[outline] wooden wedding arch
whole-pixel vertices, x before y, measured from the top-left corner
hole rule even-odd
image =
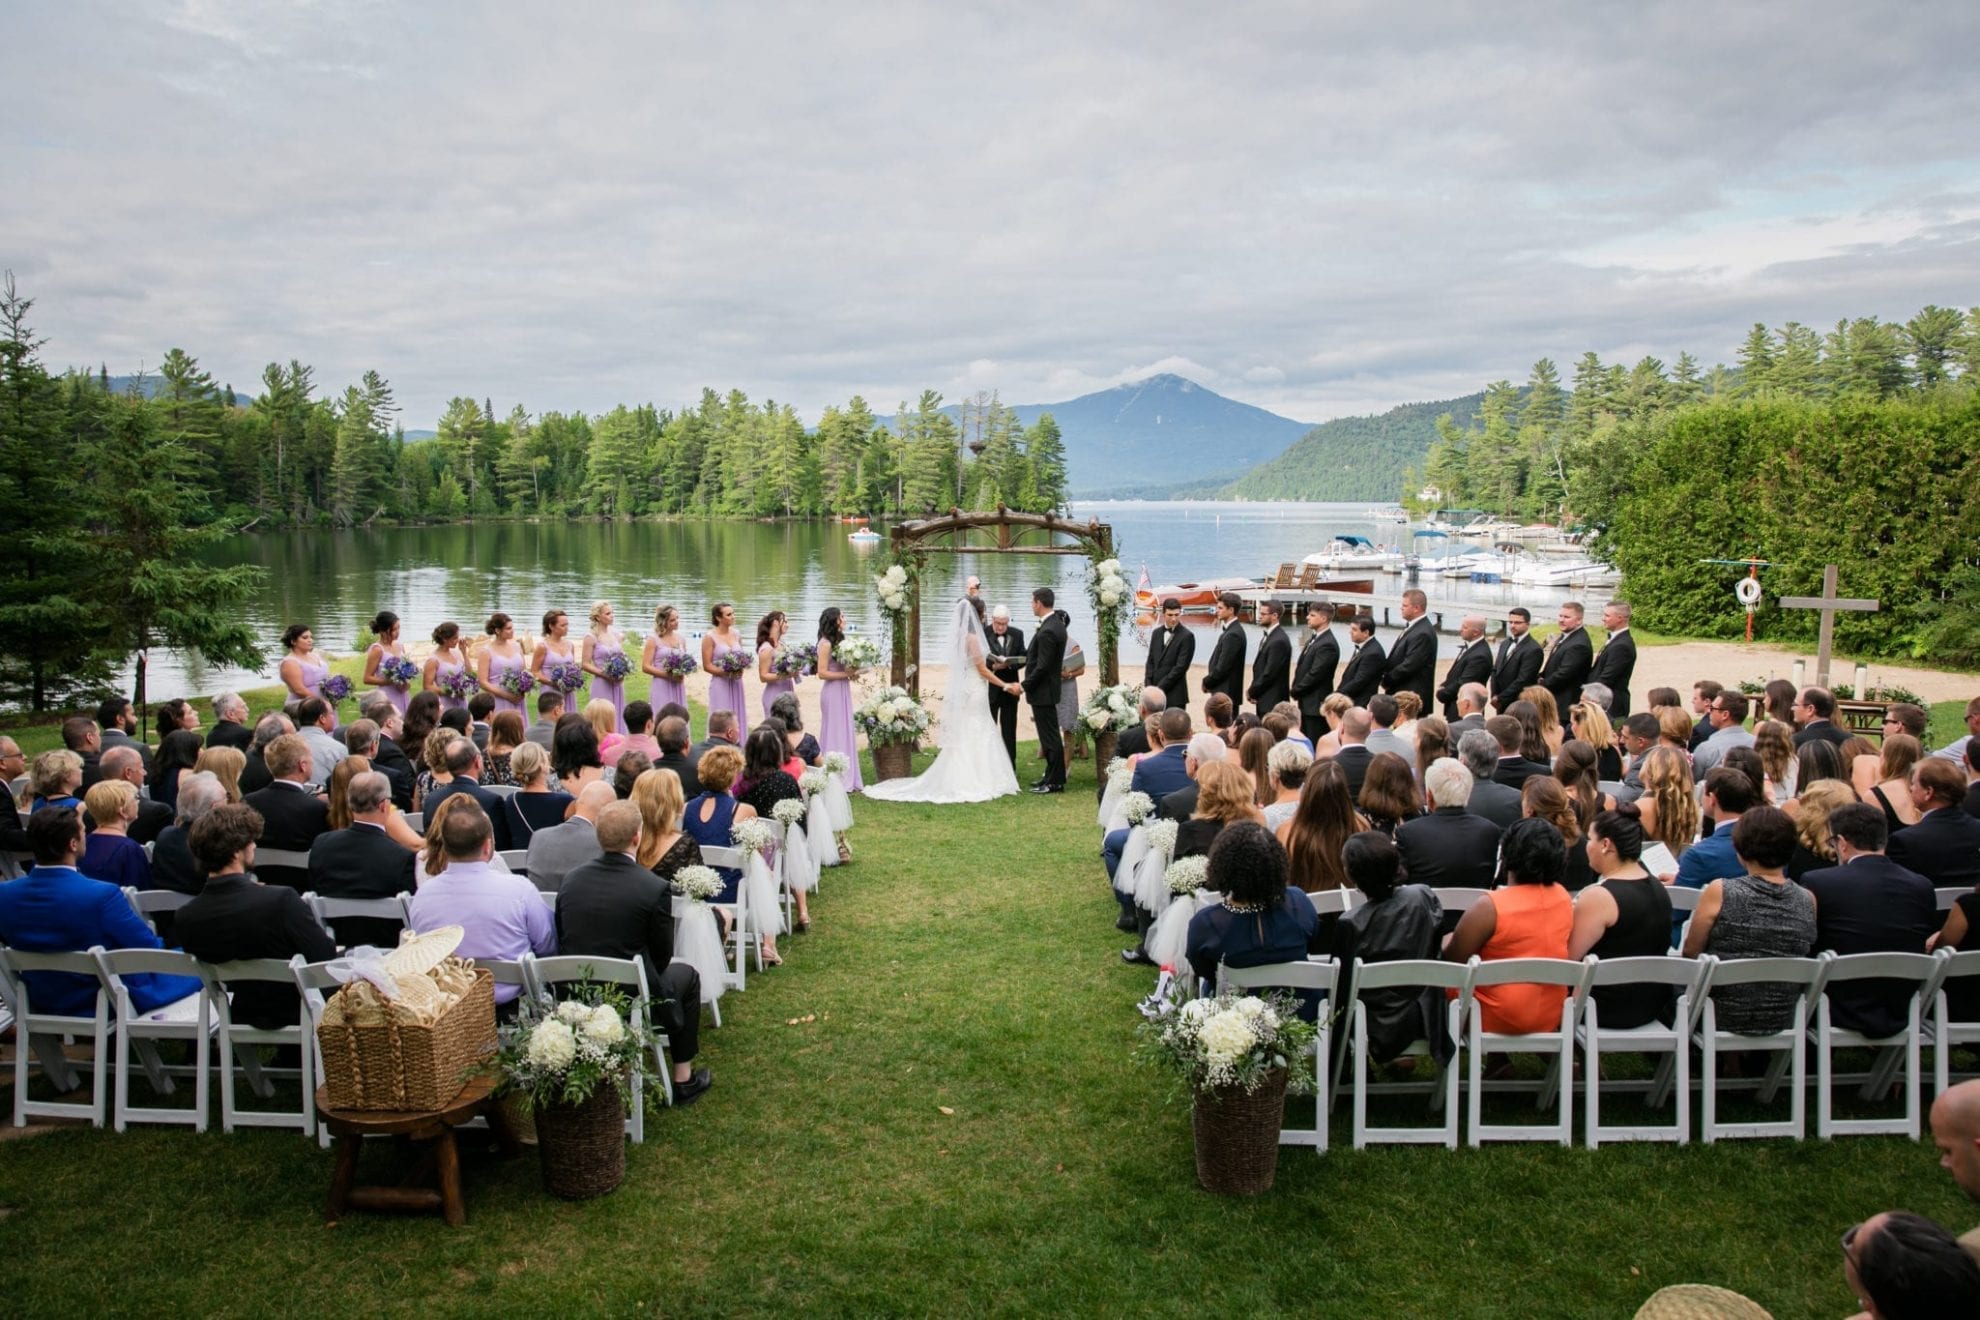
[[[1000,504],[994,511],[966,512],[952,508],[948,513],[895,525],[891,530],[892,557],[908,574],[908,608],[903,622],[896,625],[890,679],[919,697],[921,600],[919,583],[929,554],[992,553],[1080,556],[1096,563],[1114,557],[1112,526],[1095,520],[1081,522],[1051,514],[1017,513]],[[1099,641],[1101,682],[1110,686],[1118,683],[1117,639],[1102,629]],[[1072,538],[1070,544],[1059,542],[1060,537]]]

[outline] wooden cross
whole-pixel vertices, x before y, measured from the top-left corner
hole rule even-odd
[[[1880,609],[1878,600],[1861,598],[1839,598],[1836,594],[1838,586],[1837,566],[1830,564],[1825,567],[1822,595],[1817,597],[1803,596],[1781,597],[1777,603],[1782,608],[1804,608],[1820,610],[1816,675],[1815,685],[1827,689],[1829,681],[1834,615],[1837,610],[1876,612]]]

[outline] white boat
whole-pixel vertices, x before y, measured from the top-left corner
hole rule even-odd
[[[877,533],[867,528],[863,528],[848,535],[848,541],[857,544],[871,544],[880,542],[883,538]]]
[[[1619,575],[1611,566],[1591,560],[1561,562],[1530,559],[1515,566],[1508,580],[1520,585],[1549,586],[1608,585],[1620,581]]]
[[[1325,549],[1305,557],[1303,564],[1330,570],[1355,570],[1389,572],[1401,572],[1405,557],[1399,549],[1378,547],[1366,537],[1351,535],[1335,536]]]
[[[1407,524],[1409,520],[1407,513],[1399,507],[1371,507],[1367,513],[1371,520],[1384,523]]]

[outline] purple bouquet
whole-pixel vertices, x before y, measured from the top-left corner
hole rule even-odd
[[[408,658],[401,656],[387,656],[381,660],[378,670],[380,676],[393,686],[406,690],[420,673],[420,667]]]
[[[438,678],[437,686],[444,695],[457,701],[465,701],[479,689],[479,684],[475,675],[464,668],[442,672]]]
[[[544,667],[544,672],[549,684],[565,694],[574,692],[584,685],[585,675],[581,665],[574,660],[548,659]]]
[[[525,669],[505,669],[495,683],[512,697],[510,698],[518,701],[534,688],[536,681],[535,677]]]
[[[816,648],[810,645],[786,643],[778,649],[771,661],[772,672],[783,678],[798,679],[807,672],[815,672]]]
[[[614,682],[623,682],[632,671],[633,665],[629,658],[622,652],[613,652],[597,663],[598,667],[607,680]]]
[[[731,678],[738,677],[747,672],[753,665],[753,659],[749,652],[739,647],[718,646],[711,652],[711,673]]]
[[[342,674],[330,674],[324,680],[320,689],[322,697],[334,704],[342,701],[350,696],[353,690],[352,681]]]
[[[654,667],[668,678],[677,681],[681,680],[699,668],[698,661],[686,652],[662,648],[655,651]]]

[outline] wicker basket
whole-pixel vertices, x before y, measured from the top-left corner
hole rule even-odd
[[[608,1081],[598,1087],[588,1099],[578,1104],[538,1105],[535,1115],[540,1163],[546,1191],[564,1200],[582,1200],[604,1195],[622,1184],[625,1170],[625,1110],[618,1084]]]
[[[330,1106],[335,1109],[385,1111],[420,1111],[440,1109],[458,1094],[474,1062],[497,1046],[492,975],[485,969],[477,971],[475,985],[433,1025],[405,1026],[392,1023],[373,1025],[324,1025],[317,1030]]]
[[[912,759],[915,747],[911,742],[871,746],[878,781],[905,778],[911,774]]]
[[[1273,1070],[1255,1093],[1248,1094],[1239,1086],[1196,1091],[1192,1113],[1196,1169],[1199,1182],[1206,1191],[1223,1195],[1250,1196],[1270,1191],[1275,1179],[1288,1073],[1283,1068]]]

